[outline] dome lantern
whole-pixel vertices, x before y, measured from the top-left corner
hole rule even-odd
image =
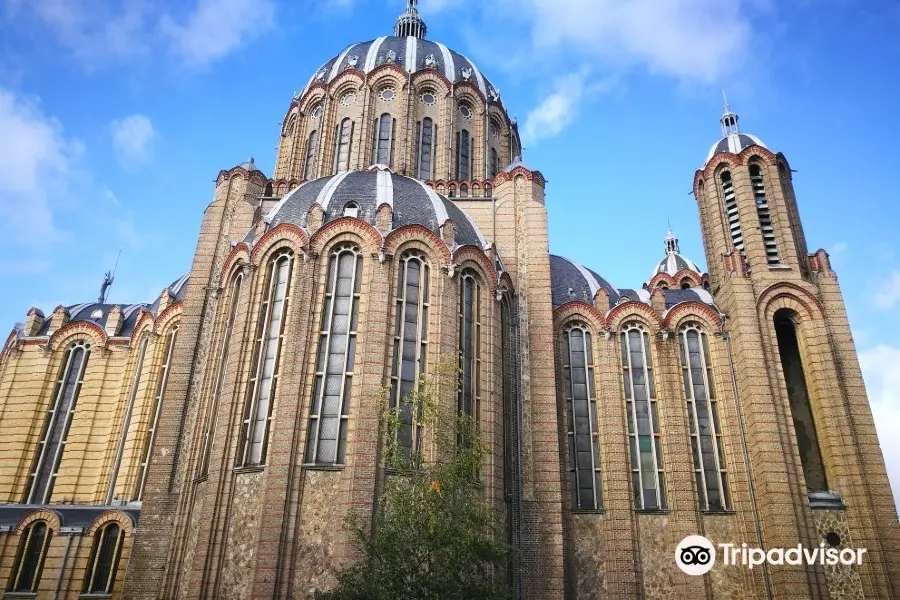
[[[731,109],[724,91],[723,89],[724,110],[720,122],[722,129],[723,137],[727,137],[731,135],[736,135],[740,134],[739,125],[739,117]]]
[[[394,36],[399,37],[414,37],[420,39],[424,39],[427,31],[427,27],[418,12],[417,8],[418,0],[407,0],[407,9],[398,17],[394,27]]]

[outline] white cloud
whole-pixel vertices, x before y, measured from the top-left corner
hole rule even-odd
[[[607,91],[616,85],[616,78],[592,80],[588,68],[556,79],[553,92],[544,98],[537,107],[531,110],[526,117],[522,132],[524,145],[537,143],[542,139],[556,136],[575,120],[578,114],[578,108],[582,101],[596,94]]]
[[[896,435],[900,428],[900,368],[900,348],[882,344],[860,353],[859,358],[863,370],[874,419],[887,469],[894,493],[895,501],[900,505],[900,438]]]
[[[32,246],[52,241],[56,235],[49,195],[53,190],[66,185],[70,174],[71,163],[81,152],[81,142],[66,139],[61,126],[56,120],[45,116],[37,99],[24,97],[0,88],[0,127],[4,140],[0,147],[0,162],[10,176],[0,178],[0,235],[5,239]]]
[[[889,310],[900,304],[900,270],[893,270],[887,280],[883,282],[875,294],[874,298],[876,306],[880,309]]]
[[[178,23],[168,16],[164,16],[161,22],[162,34],[173,43],[175,52],[181,57],[188,66],[201,66],[222,58],[241,46],[252,41],[258,37],[273,24],[275,9],[271,0],[199,0],[194,11],[188,15],[183,23]]]
[[[152,143],[157,135],[150,119],[143,115],[137,114],[120,119],[114,120],[111,125],[111,130],[114,148],[121,163],[126,166],[131,166],[148,162],[152,154]]]

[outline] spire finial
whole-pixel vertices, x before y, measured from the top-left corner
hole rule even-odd
[[[732,111],[723,88],[723,102],[724,100],[723,114],[720,121],[724,138],[730,135],[736,135],[740,133],[739,126],[739,116]]]
[[[400,16],[395,23],[394,30],[394,36],[399,37],[414,37],[420,39],[424,39],[427,31],[427,27],[419,15],[417,8],[418,0],[407,0],[407,8]]]
[[[675,236],[671,229],[670,222],[669,225],[666,237],[664,241],[665,248],[667,256],[668,255],[681,253],[680,252],[678,240]]]

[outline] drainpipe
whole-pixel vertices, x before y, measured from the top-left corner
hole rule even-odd
[[[69,554],[74,535],[77,534],[83,533],[84,529],[83,527],[60,527],[60,534],[66,535],[66,545],[60,566],[53,598],[57,600],[59,599],[64,575]]]
[[[740,398],[737,386],[730,334],[725,330],[722,335],[726,343],[732,388],[737,411],[740,435],[745,464],[747,478],[751,501],[751,506],[753,514],[758,547],[763,549],[763,543],[755,490],[751,472],[749,452],[747,446],[745,428],[742,413]],[[763,563],[762,570],[767,597],[769,600],[773,599],[768,567],[767,563]]]

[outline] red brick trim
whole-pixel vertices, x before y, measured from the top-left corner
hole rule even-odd
[[[292,101],[292,105],[295,103],[301,105],[307,102],[308,99],[313,95],[315,91],[320,90],[323,92],[323,96],[327,92],[328,88],[324,83],[318,82],[314,82],[309,88],[303,96],[299,99]]]
[[[611,330],[618,330],[621,326],[623,321],[634,318],[644,321],[647,326],[655,333],[664,326],[661,316],[650,306],[641,302],[635,301],[631,301],[617,305],[607,314],[606,318],[608,325]]]
[[[221,287],[225,286],[232,276],[233,263],[239,260],[240,257],[244,257],[248,263],[251,259],[251,253],[249,247],[243,241],[234,246],[226,258],[221,268],[219,286]],[[264,235],[260,242],[265,237]]]
[[[153,315],[150,311],[141,309],[141,314],[136,323],[131,336],[130,335],[129,343],[132,347],[135,346],[139,338],[143,333],[145,329],[149,328],[151,331],[154,327],[154,319]]]
[[[383,246],[386,252],[390,254],[396,254],[400,251],[401,246],[411,241],[420,241],[434,251],[440,253],[443,262],[443,266],[448,266],[452,261],[452,256],[449,249],[441,238],[428,228],[422,225],[416,224],[408,225],[392,231],[385,237]]]
[[[538,171],[532,171],[522,166],[518,166],[510,172],[502,171],[495,176],[495,181],[498,185],[504,182],[513,180],[518,176],[524,176],[529,181],[537,181],[541,186],[545,185],[546,181],[542,174]]]
[[[402,67],[395,63],[385,63],[371,70],[365,77],[365,83],[369,85],[377,82],[377,79],[384,76],[389,71],[399,76],[401,85],[405,85],[408,75],[407,71]]]
[[[696,190],[698,179],[711,177],[716,170],[723,164],[726,164],[733,168],[739,167],[747,164],[755,157],[756,157],[774,166],[778,161],[778,157],[766,148],[758,145],[753,145],[743,149],[740,153],[736,154],[728,152],[720,152],[711,157],[703,169],[697,171],[694,180],[694,189]]]
[[[283,241],[291,243],[295,250],[300,251],[309,245],[309,239],[305,232],[296,225],[289,223],[284,223],[275,227],[262,236],[254,245],[250,255],[250,260],[251,264],[258,264],[262,256],[266,253],[276,244]]]
[[[27,526],[38,520],[42,520],[47,522],[49,528],[53,531],[57,533],[64,524],[62,516],[57,512],[51,509],[44,507],[33,511],[23,516],[15,526],[14,531],[16,535],[20,535]]]
[[[683,321],[692,318],[702,321],[712,332],[719,332],[723,331],[724,322],[718,313],[705,304],[694,301],[690,301],[679,304],[668,310],[662,324],[667,328],[674,330],[680,327]]]
[[[80,333],[84,334],[92,338],[95,343],[102,346],[106,344],[108,338],[103,328],[93,322],[85,321],[77,321],[68,324],[60,328],[49,337],[48,345],[51,350],[56,350],[70,337],[74,336]]]
[[[178,301],[166,308],[155,320],[155,333],[160,334],[167,330],[171,323],[181,316],[183,304],[183,301]]]
[[[86,530],[86,535],[93,536],[99,528],[108,523],[113,521],[117,522],[126,534],[131,534],[134,527],[134,522],[132,518],[129,514],[116,510],[107,510],[99,515]]]
[[[428,68],[418,71],[412,76],[412,83],[413,93],[418,93],[418,89],[424,81],[429,81],[433,83],[440,82],[444,87],[444,92],[445,96],[451,92],[453,85],[445,75],[433,67],[428,67]]]
[[[224,181],[237,176],[241,177],[246,180],[256,180],[260,185],[264,187],[268,180],[262,173],[261,171],[250,171],[240,166],[238,166],[228,170],[221,170],[217,178],[216,184],[219,185]]]
[[[462,80],[457,82],[454,86],[454,91],[460,91],[464,93],[470,93],[474,96],[473,100],[479,100],[485,112],[487,109],[487,98],[475,84],[471,81]],[[457,101],[459,98],[457,95]]]
[[[498,280],[498,284],[502,285],[505,284],[507,289],[511,291],[515,291],[514,283],[511,277],[508,272],[502,271],[499,275]]]
[[[329,82],[327,89],[329,94],[330,95],[344,85],[351,79],[356,79],[360,86],[365,84],[366,80],[366,75],[361,71],[351,68],[339,72],[337,76]]]
[[[789,297],[794,299],[808,309],[809,316],[813,316],[813,311],[809,309],[811,305],[817,308],[820,316],[824,316],[824,307],[816,296],[811,292],[805,288],[793,283],[787,282],[779,282],[764,289],[760,294],[757,302],[757,306],[761,314],[765,313],[770,305],[779,298],[784,297]]]
[[[497,280],[497,272],[489,257],[480,249],[472,245],[463,245],[455,249],[452,254],[452,260],[462,268],[466,262],[474,262],[478,264],[483,275],[488,281],[492,290],[495,288]]]
[[[15,345],[15,342],[18,338],[17,332],[15,328],[13,328],[10,333],[4,345],[2,350],[0,350],[0,364],[6,361],[7,355],[11,352]]]
[[[557,330],[561,330],[566,323],[577,317],[587,322],[598,331],[606,329],[608,324],[606,317],[598,310],[593,306],[581,301],[572,301],[557,308],[554,312],[554,325]]]
[[[326,224],[318,229],[311,237],[309,243],[310,248],[314,248],[318,251],[325,246],[331,238],[341,233],[348,232],[354,233],[369,241],[373,245],[376,250],[382,248],[382,235],[371,225],[366,222],[359,219],[347,217],[341,217]]]

